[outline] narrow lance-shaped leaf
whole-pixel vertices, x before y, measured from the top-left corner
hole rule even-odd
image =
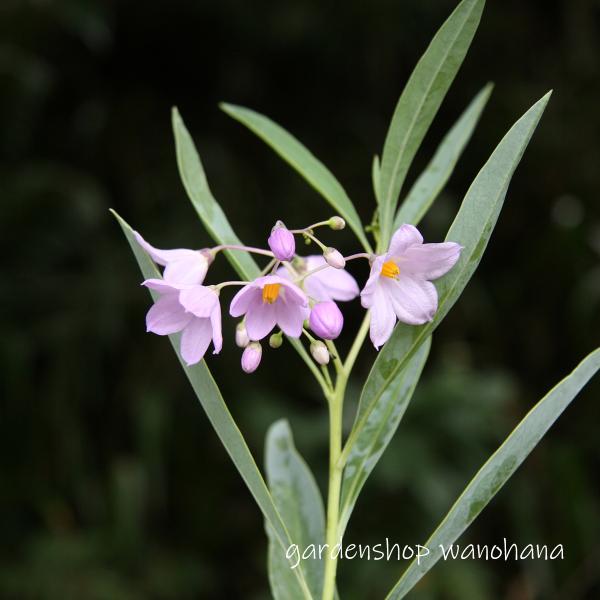
[[[391,231],[397,230],[402,224],[407,223],[417,225],[429,209],[451,176],[455,166],[469,140],[486,105],[494,85],[490,83],[479,92],[443,139],[430,162],[414,184],[399,208]]]
[[[480,262],[501,210],[511,178],[538,123],[550,97],[550,91],[528,110],[513,126],[498,145],[469,188],[457,215],[448,232],[445,240],[456,242],[463,246],[460,259],[451,271],[436,282],[439,298],[438,309],[432,321],[422,326],[411,326],[399,323],[374,362],[362,392],[356,419],[344,451],[346,457],[373,410],[397,375],[420,346],[440,323],[459,297]]]
[[[177,109],[175,107],[172,112],[172,123],[175,140],[177,161],[181,178],[188,195],[201,220],[211,236],[221,244],[241,245],[241,242],[232,229],[222,209],[211,193],[201,161],[193,141]],[[259,269],[252,257],[245,252],[235,251],[226,251],[227,258],[241,277],[252,279],[259,275]]]
[[[371,176],[374,194],[378,204],[379,204],[380,192],[380,163],[378,155],[373,156]]]
[[[380,190],[380,208],[381,248],[386,247],[389,240],[399,195],[408,170],[416,153],[465,57],[479,23],[485,0],[463,0],[438,31],[412,73],[398,101],[385,141],[381,163]]]
[[[344,469],[342,494],[340,535],[344,532],[361,489],[394,435],[411,399],[428,356],[431,338],[428,338],[411,359],[390,384],[375,408],[370,414],[353,445]]]
[[[339,182],[324,164],[319,160],[302,144],[298,140],[279,125],[267,117],[252,110],[238,106],[224,103],[220,106],[226,113],[247,127],[264,141],[317,190],[346,221],[366,250],[371,253],[371,247],[366,237],[359,217],[349,197]]]
[[[309,468],[295,447],[291,430],[286,420],[279,420],[270,427],[266,437],[266,469],[268,485],[274,502],[283,520],[287,524],[289,533],[297,547],[297,552],[291,551],[292,566],[302,564],[307,583],[314,599],[320,599],[322,594],[324,571],[324,562],[317,557],[300,560],[303,551],[313,544],[316,548],[325,543],[325,520],[323,504],[317,484]],[[294,600],[303,598],[303,592],[286,556],[286,550],[281,547],[267,522],[267,532],[269,536],[269,575],[273,597],[277,600]]]
[[[190,367],[186,366],[179,354],[179,334],[168,336],[171,342],[197,397],[212,425],[266,519],[274,537],[284,549],[293,543],[244,438],[236,424],[223,399],[217,385],[204,361]],[[117,213],[113,211],[129,243],[144,277],[148,279],[161,276],[156,267],[135,240],[132,229]],[[299,586],[304,592],[304,598],[310,600],[312,596],[308,589],[301,566],[293,570]]]
[[[425,544],[430,554],[420,559],[419,563],[413,561],[387,597],[388,600],[398,600],[404,597],[414,586],[435,564],[442,557],[442,548],[446,551],[459,537],[475,519],[517,469],[579,392],[600,368],[600,349],[597,349],[583,360],[573,372],[559,383],[529,412],[498,449],[483,466],[468,485],[434,533]]]

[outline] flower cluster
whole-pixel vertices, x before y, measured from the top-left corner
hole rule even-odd
[[[386,253],[379,255],[360,253],[345,257],[335,248],[325,246],[314,234],[316,227],[327,226],[335,230],[344,228],[344,220],[337,216],[302,229],[290,230],[280,221],[275,224],[267,241],[269,250],[244,246],[223,245],[201,250],[179,249],[163,250],[153,247],[136,232],[136,240],[156,264],[164,267],[163,278],[148,279],[142,283],[158,295],[146,318],[147,331],[161,336],[181,332],[180,349],[182,358],[189,365],[200,362],[212,341],[215,354],[220,352],[222,345],[220,291],[227,286],[241,286],[229,304],[229,315],[241,319],[236,328],[235,342],[243,350],[241,365],[246,374],[255,371],[262,359],[262,340],[269,336],[269,344],[273,349],[281,346],[283,334],[292,338],[309,337],[312,357],[321,365],[328,364],[330,356],[325,341],[334,340],[342,333],[344,317],[337,303],[352,301],[360,295],[362,306],[370,311],[370,337],[377,350],[388,340],[397,321],[414,326],[433,320],[437,308],[437,291],[432,281],[442,276],[452,268],[460,256],[461,246],[452,242],[426,244],[417,228],[405,223],[394,234]],[[216,255],[222,250],[241,251],[259,254],[271,258],[259,277],[251,281],[228,281],[213,285],[203,285],[208,270]],[[346,262],[360,258],[368,259],[371,272],[362,292],[353,276],[345,270]],[[296,255],[296,235],[320,246],[322,254],[305,256]]]

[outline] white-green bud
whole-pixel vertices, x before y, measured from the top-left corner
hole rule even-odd
[[[327,365],[330,359],[330,355],[325,344],[321,341],[313,341],[310,346],[310,351],[312,356],[317,363],[321,365]]]
[[[329,219],[328,223],[330,228],[334,230],[341,230],[345,228],[346,224],[344,219],[338,216],[334,216]]]
[[[274,349],[281,347],[283,340],[283,336],[281,331],[278,332],[273,334],[272,334],[269,339],[269,346]]]

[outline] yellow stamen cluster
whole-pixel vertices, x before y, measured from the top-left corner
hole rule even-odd
[[[397,278],[400,273],[400,270],[396,263],[390,260],[385,262],[382,266],[381,271],[381,275],[393,279]]]
[[[277,283],[271,284],[265,284],[262,290],[262,297],[263,303],[273,304],[277,300],[280,290],[281,284]]]

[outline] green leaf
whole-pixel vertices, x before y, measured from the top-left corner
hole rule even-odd
[[[397,212],[392,231],[397,230],[402,224],[407,223],[417,225],[429,209],[449,179],[459,158],[468,142],[487,103],[493,88],[493,84],[489,83],[479,92],[444,138],[430,162],[414,184]]]
[[[399,323],[374,362],[361,396],[358,414],[344,450],[346,457],[374,409],[399,372],[439,324],[457,300],[479,264],[497,220],[512,176],[551,96],[549,92],[528,110],[513,126],[498,145],[469,188],[457,215],[448,232],[445,240],[456,242],[463,246],[460,259],[451,271],[436,282],[439,298],[438,309],[432,322],[420,326],[412,326]]]
[[[224,103],[220,107],[230,116],[244,125],[264,141],[318,191],[340,215],[344,218],[368,253],[372,250],[366,237],[359,217],[349,197],[341,185],[325,165],[320,161],[302,144],[298,140],[279,125],[265,116],[247,108]]]
[[[431,553],[420,560],[420,565],[413,561],[387,597],[388,600],[398,600],[404,597],[414,586],[434,565],[442,555],[440,545],[447,551],[450,545],[454,543],[480,513],[521,464],[579,392],[600,368],[600,349],[597,349],[583,360],[572,373],[555,386],[523,419],[499,448],[482,467],[465,489],[436,530],[424,545]]]
[[[283,520],[287,525],[290,536],[297,545],[299,554],[311,545],[318,546],[325,543],[325,518],[323,504],[319,490],[311,471],[295,447],[291,430],[286,420],[279,420],[270,427],[266,439],[266,469],[268,485],[275,504]],[[303,597],[303,593],[286,557],[286,552],[273,535],[272,529],[267,526],[269,537],[269,575],[273,597],[277,600],[293,600]],[[324,571],[324,562],[316,556],[315,560],[311,558],[301,561],[309,589],[314,599],[320,599],[322,594]],[[294,554],[292,558],[294,564],[301,559]]]
[[[382,155],[380,185],[380,207],[381,249],[386,248],[390,238],[393,220],[399,195],[408,170],[417,151],[465,57],[479,23],[485,0],[463,0],[438,31],[416,66],[403,91],[398,102],[387,134]]]
[[[234,232],[219,204],[215,200],[209,188],[205,173],[199,156],[193,141],[177,109],[172,110],[172,123],[175,140],[177,161],[181,178],[187,193],[196,211],[212,238],[222,244],[240,245],[242,243]],[[239,275],[246,279],[252,279],[258,276],[260,271],[252,257],[247,252],[231,251],[225,251],[228,259]]]
[[[289,547],[292,540],[242,434],[237,426],[222,397],[218,387],[204,361],[190,367],[186,366],[179,353],[179,334],[168,336],[199,401],[217,434],[262,512],[271,530],[272,535],[283,548]],[[136,242],[131,228],[116,212],[112,211],[119,223],[131,247],[144,278],[160,277],[160,273],[147,255]],[[304,598],[311,599],[301,567],[292,570],[300,588],[304,590]]]
[[[372,170],[371,174],[372,178],[372,182],[374,194],[378,204],[379,204],[380,192],[380,163],[378,155],[374,155],[372,163]]]
[[[343,534],[361,489],[394,435],[407,408],[428,356],[431,338],[428,338],[421,346],[414,356],[390,383],[374,409],[368,417],[349,454],[344,471],[341,508],[341,523],[340,530]],[[369,396],[376,391],[366,386],[361,407],[368,405]]]

